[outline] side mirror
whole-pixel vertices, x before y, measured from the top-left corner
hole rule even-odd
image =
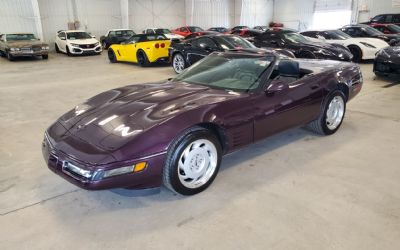
[[[277,92],[279,92],[284,90],[289,89],[289,85],[285,82],[277,80],[273,80],[275,81],[272,81],[270,85],[269,85],[265,91],[266,94],[273,94]]]

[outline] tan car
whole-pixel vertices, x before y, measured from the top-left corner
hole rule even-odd
[[[48,59],[48,54],[49,48],[48,44],[41,42],[40,39],[36,38],[34,34],[26,33],[21,33],[17,34],[4,34],[0,35],[0,55],[7,57],[11,62],[17,57],[25,57],[30,56],[28,57],[40,56],[44,59]]]

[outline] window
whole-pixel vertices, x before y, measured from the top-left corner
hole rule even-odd
[[[195,40],[193,44],[198,47],[200,47],[204,49],[205,48],[215,48],[213,49],[217,48],[217,45],[209,38],[200,38],[196,40]]]
[[[151,29],[147,29],[146,34],[154,34],[154,31]]]
[[[398,15],[393,15],[393,18],[392,23],[400,23],[400,15],[396,14]]]
[[[90,39],[91,37],[88,33],[84,32],[70,32],[68,33],[67,34],[67,39],[71,40],[82,39]]]
[[[180,32],[187,32],[187,31],[186,27],[181,27],[180,30]]]
[[[32,40],[36,40],[36,37],[32,34],[7,34],[6,37],[7,41],[17,41]]]
[[[385,17],[382,15],[378,15],[380,16],[377,16],[372,19],[371,18],[371,22],[382,23],[384,21]]]
[[[386,15],[384,22],[387,23],[392,23],[392,18],[393,20],[392,15]]]
[[[306,36],[314,38],[318,38],[317,32],[311,31],[307,31],[309,32],[302,32],[303,35]]]

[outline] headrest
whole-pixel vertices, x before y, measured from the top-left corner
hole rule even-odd
[[[299,64],[297,61],[287,60],[283,60],[279,62],[279,66],[278,67],[279,73],[281,76],[294,77],[298,77],[300,74],[300,69]]]

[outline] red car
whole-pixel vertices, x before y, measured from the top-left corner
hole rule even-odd
[[[176,28],[176,29],[172,31],[172,33],[184,36],[185,37],[193,33],[198,32],[205,31],[201,28],[196,26],[183,26],[185,27]]]
[[[400,32],[400,26],[393,24],[384,24],[372,23],[368,25],[380,31],[385,34],[399,34]]]

